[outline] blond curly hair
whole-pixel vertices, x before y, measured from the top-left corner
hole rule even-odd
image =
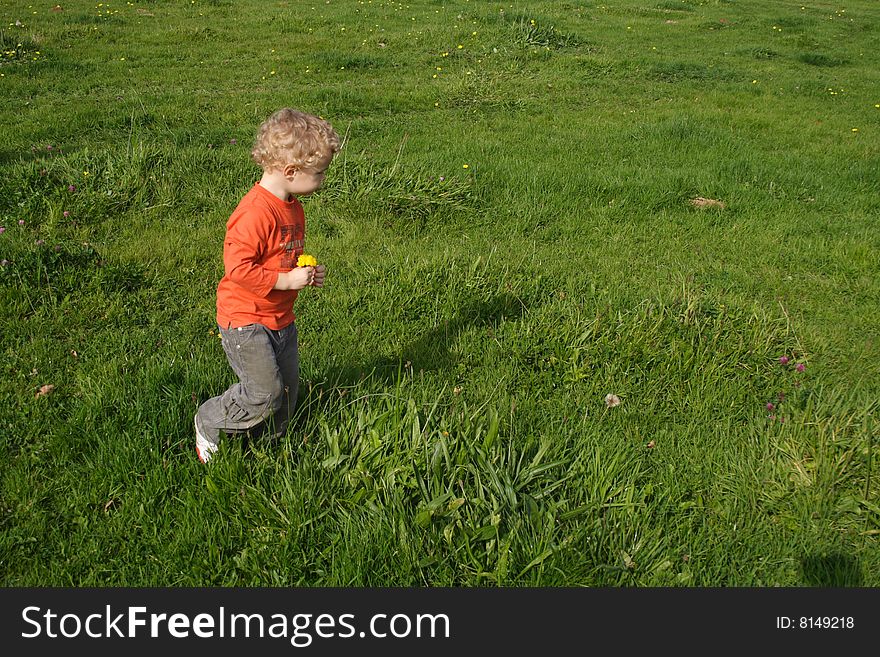
[[[253,161],[265,170],[280,170],[289,164],[303,170],[314,170],[318,164],[330,158],[338,152],[340,147],[340,140],[336,132],[328,122],[316,116],[289,108],[284,108],[274,112],[260,127],[251,154]]]

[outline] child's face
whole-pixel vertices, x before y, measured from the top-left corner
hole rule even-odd
[[[332,159],[332,155],[316,163],[313,169],[297,169],[290,167],[285,168],[285,177],[289,183],[288,192],[294,195],[308,195],[320,188],[323,183],[327,169]]]

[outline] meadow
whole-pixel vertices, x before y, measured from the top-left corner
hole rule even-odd
[[[0,582],[5,586],[880,586],[880,480],[877,443],[880,382],[880,7],[874,0],[614,0],[610,2],[194,0],[95,3],[65,0],[0,4],[0,451]],[[197,406],[235,381],[218,340],[213,309],[226,219],[259,174],[248,155],[258,123],[284,105],[329,119],[345,140],[322,189],[305,201],[307,250],[329,267],[326,287],[301,293],[297,304],[302,380],[297,418],[283,440],[228,439],[207,468],[195,458],[192,420]]]

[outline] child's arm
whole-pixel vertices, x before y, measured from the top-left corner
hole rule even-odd
[[[263,255],[263,245],[268,242],[274,226],[271,217],[247,207],[244,211],[237,209],[229,223],[224,243],[224,265],[227,278],[263,298],[273,290],[300,290],[307,286],[316,284],[318,277],[314,267],[297,267],[287,272],[280,272],[267,269],[260,263]]]

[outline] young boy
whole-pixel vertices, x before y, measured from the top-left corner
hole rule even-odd
[[[199,460],[206,464],[218,448],[220,433],[244,432],[265,422],[282,436],[298,399],[298,344],[293,306],[299,291],[307,286],[322,287],[327,273],[323,265],[296,267],[298,256],[303,253],[305,225],[303,209],[296,197],[313,193],[323,184],[325,172],[340,146],[339,137],[329,123],[315,116],[287,108],[277,111],[260,126],[251,157],[263,170],[263,176],[239,202],[227,223],[224,245],[224,275],[217,288],[217,318],[225,354],[239,381],[221,395],[202,403],[195,417],[196,449]]]

